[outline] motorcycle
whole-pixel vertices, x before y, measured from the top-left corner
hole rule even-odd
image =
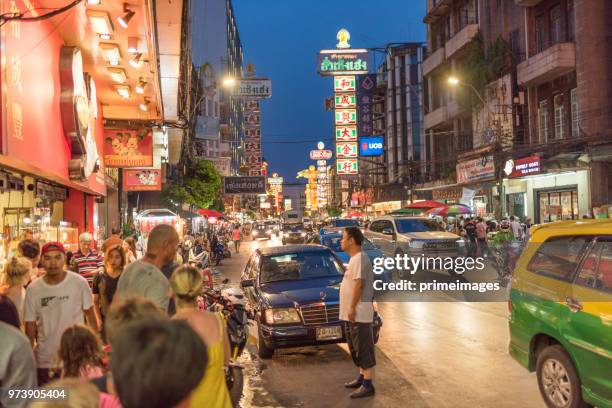
[[[242,394],[244,379],[241,366],[234,362],[242,354],[247,343],[249,332],[249,319],[252,317],[245,307],[244,295],[239,289],[229,288],[221,290],[210,289],[204,290],[204,306],[208,311],[220,313],[226,324],[230,346],[231,354],[231,361],[226,371],[226,382],[234,406],[237,406]]]

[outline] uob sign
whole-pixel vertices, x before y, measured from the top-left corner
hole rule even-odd
[[[364,137],[360,138],[359,143],[360,155],[365,156],[379,156],[384,153],[383,140],[383,136],[373,136],[369,137]]]

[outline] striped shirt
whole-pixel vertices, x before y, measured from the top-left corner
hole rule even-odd
[[[79,248],[79,250],[73,254],[72,260],[71,260],[73,271],[86,279],[90,287],[92,287],[93,280],[99,269],[103,267],[103,258],[94,250],[90,251],[88,255],[84,255]]]

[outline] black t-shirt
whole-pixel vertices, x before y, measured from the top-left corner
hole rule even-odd
[[[467,223],[464,227],[464,229],[466,232],[467,237],[471,239],[469,240],[475,240],[477,236],[477,232],[476,225],[472,223]]]
[[[92,287],[92,293],[100,295],[100,310],[102,315],[105,316],[111,304],[114,295],[117,288],[118,281],[120,276],[114,278],[110,276],[104,272],[98,272],[93,280]]]

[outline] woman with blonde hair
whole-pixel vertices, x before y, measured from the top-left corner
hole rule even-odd
[[[225,373],[224,368],[229,364],[230,352],[229,340],[227,334],[225,324],[219,315],[207,311],[203,311],[198,308],[198,298],[202,292],[203,278],[198,269],[185,265],[176,269],[171,276],[170,283],[176,304],[176,313],[172,318],[185,320],[202,339],[207,347],[208,361],[204,377],[192,395],[190,407],[231,408],[232,404],[225,380]]]
[[[93,280],[92,289],[94,304],[94,310],[98,320],[102,326],[103,339],[105,336],[104,322],[116,291],[119,279],[126,265],[126,254],[121,244],[108,247],[104,257],[104,267],[102,271],[99,271]]]
[[[25,294],[26,292],[25,287],[30,279],[30,272],[32,265],[30,261],[24,257],[13,257],[8,261],[6,263],[0,281],[0,293],[6,295],[15,305],[19,314],[20,321],[23,322],[23,314]]]

